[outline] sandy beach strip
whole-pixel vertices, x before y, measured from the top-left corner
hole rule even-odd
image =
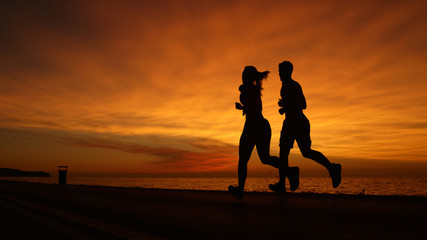
[[[1,239],[43,238],[56,239],[413,239],[424,237],[427,224],[427,197],[343,195],[315,194],[304,194],[246,193],[244,200],[238,200],[224,191],[200,191],[128,188],[46,184],[0,181]]]

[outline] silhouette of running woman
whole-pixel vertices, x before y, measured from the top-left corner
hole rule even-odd
[[[246,115],[246,120],[242,134],[240,139],[239,148],[238,177],[239,186],[235,187],[230,185],[228,191],[237,198],[242,199],[247,175],[247,165],[254,147],[256,146],[259,157],[262,163],[270,165],[279,169],[280,163],[280,159],[270,155],[271,128],[267,119],[264,118],[262,114],[262,103],[261,99],[262,81],[267,78],[269,71],[259,72],[254,66],[246,66],[242,74],[242,78],[243,84],[239,87],[240,93],[240,103],[236,103],[236,109],[243,110],[243,115]]]
[[[295,180],[295,176],[299,176],[299,168],[288,168],[288,158],[290,151],[293,147],[295,139],[297,141],[300,151],[305,158],[309,158],[322,165],[329,171],[333,186],[335,188],[339,186],[341,181],[341,165],[339,164],[332,163],[320,152],[311,149],[310,126],[309,121],[303,113],[303,109],[306,109],[306,101],[300,84],[292,79],[293,66],[291,62],[285,61],[279,64],[279,74],[282,82],[281,95],[278,104],[280,108],[279,112],[282,116],[285,112],[285,119],[283,123],[280,140],[280,154],[281,164],[279,177],[280,179],[278,183],[269,185],[270,189],[276,192],[285,192],[285,176],[288,175],[290,182],[290,186],[291,190],[295,190],[298,186],[300,180]]]

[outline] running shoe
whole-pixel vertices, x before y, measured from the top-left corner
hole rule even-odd
[[[270,184],[269,186],[270,190],[271,190],[277,193],[284,193],[286,192],[286,188],[285,184],[279,182],[275,184]]]
[[[230,185],[228,188],[229,193],[230,193],[238,199],[241,199],[239,200],[243,199],[243,191],[242,191],[237,187]]]
[[[297,167],[289,167],[287,172],[287,176],[289,180],[290,184],[290,189],[291,191],[295,191],[299,186],[299,168]]]
[[[332,178],[333,188],[337,188],[340,185],[341,181],[341,172],[342,168],[340,164],[338,164],[332,163],[332,164],[331,168],[329,172],[330,172],[330,177]]]

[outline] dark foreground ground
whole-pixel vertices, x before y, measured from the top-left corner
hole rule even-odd
[[[419,197],[397,197],[309,194],[246,193],[244,201],[239,201],[226,192],[203,191],[167,190],[60,185],[0,181],[0,210],[1,216],[0,239],[416,239],[425,238],[427,227],[427,198]]]

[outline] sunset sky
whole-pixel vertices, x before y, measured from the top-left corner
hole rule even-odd
[[[237,173],[238,144],[245,120],[240,111],[234,110],[234,102],[238,101],[242,69],[250,64],[262,71],[269,70],[271,74],[263,86],[263,114],[270,122],[272,130],[271,151],[274,156],[279,154],[279,137],[284,117],[278,113],[277,101],[281,85],[278,74],[278,63],[287,59],[294,64],[294,79],[301,84],[308,104],[305,113],[310,120],[313,148],[322,152],[332,161],[342,163],[344,174],[399,174],[414,176],[427,175],[427,0],[392,1],[281,1],[239,1],[163,0],[141,1],[83,1],[1,1],[0,9],[0,167],[54,172],[58,165],[68,165],[73,172],[158,173],[214,174],[226,172]],[[302,156],[296,147],[290,157],[290,164],[300,166],[302,173],[307,170],[325,171]],[[278,171],[260,164],[255,149],[248,172],[264,171],[274,176]]]

